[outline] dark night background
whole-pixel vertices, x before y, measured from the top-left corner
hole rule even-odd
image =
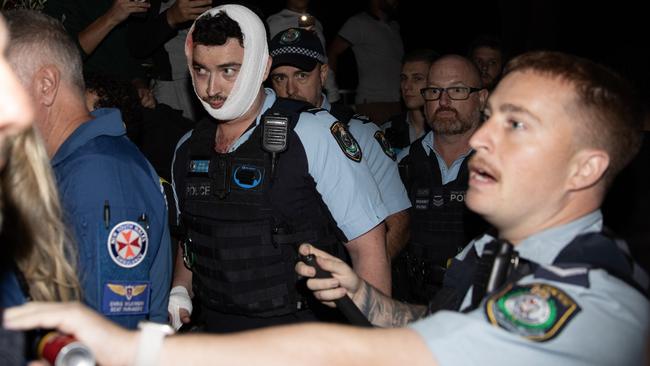
[[[650,93],[645,90],[650,80],[650,61],[647,24],[650,20],[640,2],[636,4],[631,1],[601,3],[580,1],[538,1],[494,0],[479,2],[455,1],[401,0],[398,17],[406,50],[421,47],[429,47],[441,53],[466,53],[466,47],[475,36],[481,33],[489,33],[499,35],[511,56],[532,49],[551,49],[563,51],[589,58],[614,68],[633,82],[646,102],[650,97]],[[310,12],[318,18],[324,26],[326,38],[331,39],[348,17],[363,9],[365,0],[310,0]],[[248,1],[257,5],[266,17],[284,8],[285,0]],[[356,82],[354,78],[354,61],[350,52],[344,60],[344,67],[352,70],[349,77],[339,80],[342,88],[353,88]]]
[[[420,47],[432,48],[441,54],[452,53],[466,54],[468,45],[476,35],[483,33],[494,34],[500,37],[510,57],[529,50],[542,49],[557,50],[585,57],[608,66],[617,71],[632,82],[647,108],[650,104],[650,43],[647,39],[649,18],[640,2],[624,1],[602,3],[579,1],[541,1],[491,0],[481,2],[400,0],[398,19],[406,51]],[[644,150],[630,167],[621,175],[612,189],[604,206],[606,225],[629,241],[635,259],[650,273],[650,249],[647,236],[648,217],[645,213],[649,204],[648,185],[650,181],[650,145],[647,140]],[[363,9],[365,0],[310,0],[310,12],[318,18],[324,26],[326,39],[331,40],[348,17]],[[352,51],[347,51],[336,73],[340,88],[354,89],[356,85],[355,66]],[[256,1],[265,17],[284,8],[285,0]]]

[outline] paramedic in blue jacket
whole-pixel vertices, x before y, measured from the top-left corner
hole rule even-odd
[[[158,322],[167,322],[167,305],[171,274],[171,252],[166,207],[159,180],[153,169],[134,145],[127,139],[119,111],[115,109],[101,109],[90,113],[86,107],[80,55],[76,47],[59,22],[43,14],[27,11],[14,14],[10,19],[11,39],[9,49],[9,58],[36,104],[36,125],[44,140],[54,169],[66,219],[71,227],[78,245],[80,278],[85,302],[103,315],[126,327],[135,328],[138,321],[146,319]]]

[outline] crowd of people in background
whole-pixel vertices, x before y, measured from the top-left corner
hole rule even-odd
[[[478,363],[639,364],[645,362],[650,310],[648,301],[650,225],[644,212],[650,203],[648,166],[650,117],[631,84],[615,72],[588,59],[550,50],[510,54],[497,35],[481,33],[452,53],[426,48],[405,49],[398,18],[399,0],[367,0],[364,10],[347,18],[332,38],[325,35],[329,20],[310,14],[310,0],[288,0],[277,13],[266,14],[251,2],[238,5],[208,0],[48,0],[40,10],[3,10],[0,28],[0,129],[0,309],[6,309],[3,325],[9,329],[58,328],[88,344],[100,364],[303,364],[315,358],[322,364],[474,364]],[[348,50],[354,55],[358,80],[353,99],[340,94],[341,60]],[[342,305],[345,298],[378,330],[344,327],[354,322]],[[0,353],[0,359],[26,362],[21,351]],[[304,262],[313,255],[325,276]],[[201,333],[237,333],[231,337],[200,337]],[[254,341],[256,352],[244,351]],[[165,338],[176,331],[188,335]]]

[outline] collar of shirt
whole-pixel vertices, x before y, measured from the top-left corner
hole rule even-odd
[[[328,100],[328,99],[325,94],[322,94],[322,102],[320,108],[324,109],[328,111],[332,110],[331,109],[331,104]]]
[[[422,145],[428,156],[433,151],[437,159],[440,170],[442,180],[442,184],[446,184],[451,181],[455,180],[458,174],[461,165],[464,159],[472,152],[471,148],[465,153],[461,155],[456,159],[452,162],[451,166],[448,167],[445,161],[441,156],[435,149],[434,140],[435,136],[433,131],[429,131],[422,141]]]
[[[240,146],[248,140],[252,134],[255,128],[260,122],[260,118],[274,103],[276,99],[276,94],[272,89],[266,88],[264,89],[266,96],[262,108],[260,112],[256,117],[255,124],[248,128],[231,146],[228,152],[232,152],[236,150]]]
[[[120,114],[119,110],[114,108],[100,108],[90,113],[94,118],[81,124],[64,142],[57,151],[52,159],[52,165],[55,166],[64,160],[78,149],[89,141],[100,136],[121,136],[126,134],[126,130]]]
[[[534,234],[527,238],[515,247],[520,257],[533,261],[542,265],[551,265],[561,250],[577,236],[584,233],[599,232],[602,230],[602,214],[599,209],[582,217],[563,225],[550,228]],[[485,234],[473,243],[479,256],[481,256],[484,248],[487,243],[494,239],[491,235]],[[470,244],[460,255],[464,258],[471,246]]]

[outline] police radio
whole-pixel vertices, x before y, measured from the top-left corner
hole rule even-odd
[[[277,154],[285,151],[287,148],[289,121],[288,117],[278,113],[270,113],[272,114],[267,114],[262,117],[262,147],[264,151],[271,153],[271,180],[274,176],[274,172],[277,161]]]
[[[518,256],[514,249],[513,245],[507,241],[503,240],[499,240],[498,245],[488,281],[486,289],[486,293],[490,293],[502,286],[510,274],[513,268],[512,265],[516,268],[518,264]]]

